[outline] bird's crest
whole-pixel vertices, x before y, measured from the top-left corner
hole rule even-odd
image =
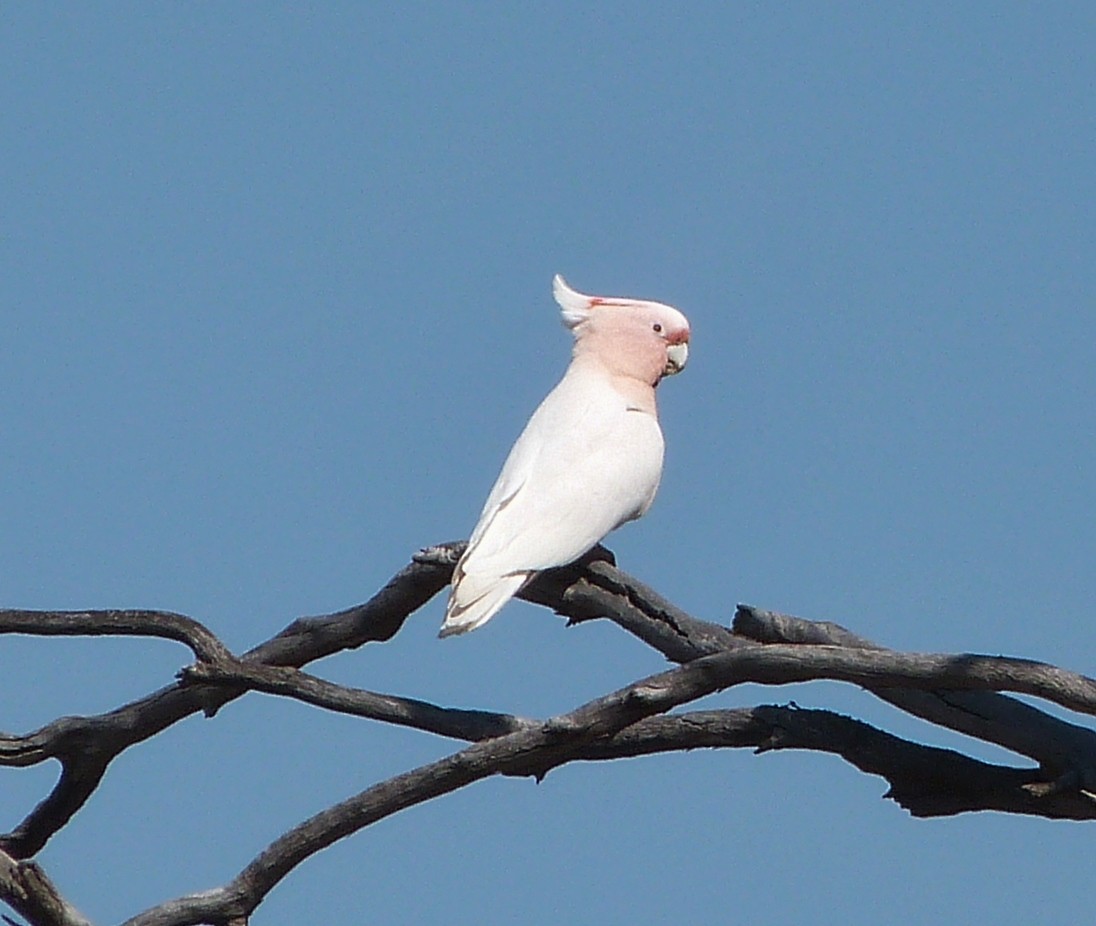
[[[595,308],[607,306],[660,306],[661,304],[630,298],[593,296],[581,293],[572,289],[560,274],[556,274],[553,281],[553,291],[555,299],[560,308],[564,325],[571,330],[590,318],[592,312]]]
[[[573,329],[588,318],[591,310],[598,303],[595,298],[575,291],[569,286],[561,275],[557,274],[553,281],[553,292],[555,299],[561,310],[564,325],[569,329]]]

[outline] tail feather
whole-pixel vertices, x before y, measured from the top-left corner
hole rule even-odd
[[[451,590],[444,622],[438,636],[443,637],[464,633],[480,627],[494,616],[520,589],[530,577],[531,573],[518,573],[490,579],[475,576],[461,575],[458,571],[458,576]]]

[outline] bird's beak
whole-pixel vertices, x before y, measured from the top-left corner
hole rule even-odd
[[[682,371],[686,367],[688,356],[688,344],[684,342],[668,345],[667,350],[667,362],[664,371],[664,375],[673,375]]]

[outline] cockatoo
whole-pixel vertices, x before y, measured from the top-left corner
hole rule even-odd
[[[538,407],[514,445],[489,496],[464,553],[455,568],[441,637],[471,631],[491,619],[537,572],[575,561],[615,528],[646,513],[660,483],[665,445],[657,416],[655,388],[664,376],[678,373],[686,365],[691,328],[683,313],[666,304],[632,299],[593,297],[574,291],[558,274],[554,279],[554,296],[561,310],[563,323],[574,334],[573,359],[562,379]]]

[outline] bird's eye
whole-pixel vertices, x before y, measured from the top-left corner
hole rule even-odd
[[[654,332],[658,333],[662,333],[662,325],[659,323],[654,323],[653,328]]]

